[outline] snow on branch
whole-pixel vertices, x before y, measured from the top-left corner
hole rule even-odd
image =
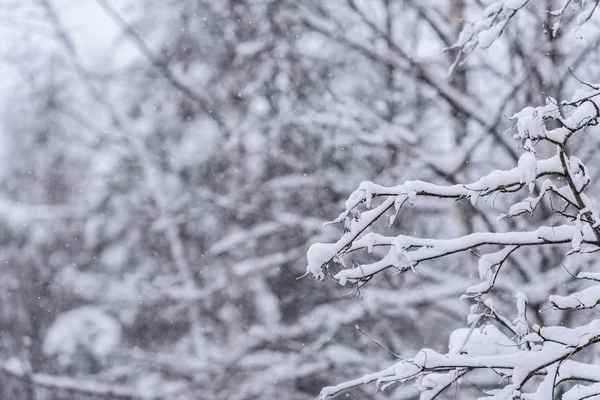
[[[478,48],[485,49],[489,47],[500,37],[516,14],[530,5],[534,7],[539,7],[538,2],[529,0],[497,0],[488,5],[484,10],[481,18],[473,22],[467,22],[461,32],[455,44],[448,48],[448,50],[455,49],[459,50],[455,61],[449,70],[449,74],[453,73],[456,68],[466,62],[470,55]],[[557,8],[546,11],[549,17],[545,31],[555,37],[559,30],[564,16],[571,6],[578,15],[573,19],[576,26],[581,26],[592,18],[598,8],[599,0],[586,1],[568,0],[563,0]]]
[[[461,32],[456,43],[450,49],[456,48],[460,50],[455,62],[451,67],[450,72],[454,70],[459,63],[463,63],[468,57],[477,47],[484,48],[488,48],[502,33],[505,29],[508,23],[515,15],[520,10],[528,4],[531,0],[498,0],[486,7],[480,20],[466,25]]]
[[[322,267],[352,247],[353,242],[370,226],[390,209],[394,208],[394,212],[387,221],[393,224],[400,209],[406,202],[413,202],[419,196],[425,196],[441,198],[460,199],[469,198],[472,204],[476,203],[479,197],[488,196],[497,192],[510,192],[517,191],[526,184],[530,185],[537,178],[549,175],[560,175],[564,173],[559,156],[548,159],[535,161],[535,163],[524,163],[508,171],[495,171],[472,183],[460,185],[443,186],[421,181],[410,181],[395,187],[384,187],[368,182],[363,182],[358,189],[350,197],[346,203],[346,209],[333,223],[345,221],[347,232],[336,244],[318,244],[312,245],[308,252],[308,272],[320,279],[324,278]],[[361,214],[358,211],[358,206],[363,203],[369,208],[373,198],[387,197],[383,203],[376,207]],[[509,240],[497,238],[499,242],[488,243],[492,238],[470,237],[469,241],[484,244],[513,244]],[[371,248],[375,245],[381,245],[386,243],[376,243],[368,244],[364,247]],[[465,246],[463,250],[478,246],[474,244],[470,246]],[[369,236],[370,240],[375,240],[376,236]],[[349,216],[354,213],[353,219]]]
[[[433,399],[440,393],[439,389],[448,388],[448,376],[451,384],[461,377],[473,371],[486,370],[498,375],[504,382],[510,382],[494,394],[490,393],[480,399],[520,399],[524,385],[535,377],[545,376],[544,381],[538,387],[536,391],[528,394],[538,396],[530,398],[554,399],[554,385],[544,384],[557,381],[557,376],[564,377],[586,376],[591,382],[600,381],[600,375],[591,375],[585,371],[586,364],[565,361],[584,348],[600,341],[600,321],[594,321],[588,325],[572,329],[558,327],[544,328],[525,337],[524,341],[531,344],[531,350],[519,350],[520,343],[516,343],[493,325],[485,325],[471,332],[467,329],[456,330],[450,337],[449,353],[441,354],[431,349],[424,349],[411,359],[403,360],[386,369],[334,386],[324,388],[318,399],[322,400],[353,387],[374,382],[381,388],[415,379],[421,391],[421,399]]]
[[[481,399],[553,399],[560,384],[580,379],[591,384],[586,386],[567,387],[563,399],[583,399],[599,387],[600,373],[597,367],[569,359],[600,340],[600,319],[576,327],[532,325],[527,318],[527,293],[516,293],[516,318],[502,315],[494,308],[490,294],[505,262],[524,248],[552,245],[571,248],[563,254],[588,253],[600,250],[600,219],[592,201],[586,193],[592,181],[589,171],[580,158],[568,154],[568,144],[573,135],[594,132],[600,120],[600,90],[592,84],[590,91],[578,90],[570,101],[560,103],[550,97],[543,106],[526,108],[512,117],[517,122],[511,130],[522,153],[513,169],[493,171],[473,182],[445,186],[421,181],[410,181],[398,186],[387,187],[364,181],[348,198],[345,209],[331,224],[342,223],[344,232],[336,243],[316,243],[307,252],[307,273],[320,280],[330,276],[342,285],[350,283],[361,287],[386,269],[392,268],[397,272],[415,270],[421,263],[489,245],[497,246],[495,252],[480,255],[477,269],[480,281],[467,288],[462,297],[476,301],[467,320],[469,327],[454,331],[450,337],[448,354],[441,354],[430,349],[423,349],[411,359],[403,359],[389,368],[323,390],[319,399],[325,399],[350,388],[374,382],[382,390],[392,385],[414,381],[422,399],[433,399],[475,371],[497,377],[500,383],[495,390],[485,391]],[[450,239],[425,238],[402,234],[387,236],[377,232],[378,220],[394,226],[400,209],[416,202],[422,197],[436,198],[441,202],[449,200],[468,200],[476,207],[478,198],[500,193],[515,200],[506,213],[498,215],[498,220],[534,213],[541,202],[549,202],[553,218],[551,227],[540,224],[535,230],[522,230],[477,232]],[[600,284],[567,295],[556,293],[548,296],[549,308],[571,311],[593,308],[600,302]],[[345,266],[344,257],[356,251],[366,251],[376,261]],[[537,154],[540,143],[556,148],[553,156],[545,159]],[[580,272],[576,278],[593,282],[600,282],[600,274],[593,272]],[[524,6],[527,2],[506,2],[500,2],[504,8],[507,3]],[[531,195],[525,198],[519,197],[525,188]]]

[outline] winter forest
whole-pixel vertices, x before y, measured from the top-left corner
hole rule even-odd
[[[600,167],[600,0],[0,0],[0,400],[185,400],[416,399],[563,400],[600,399],[600,261],[600,188],[596,180]]]

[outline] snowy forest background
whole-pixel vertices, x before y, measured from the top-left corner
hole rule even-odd
[[[115,398],[189,399],[312,399],[324,388],[385,368],[425,347],[446,353],[450,332],[465,326],[472,303],[459,297],[478,281],[478,251],[469,251],[421,264],[416,271],[396,275],[391,271],[343,286],[332,280],[321,284],[307,275],[306,253],[311,243],[336,241],[344,227],[322,225],[343,211],[349,195],[365,180],[391,187],[412,178],[445,185],[474,181],[495,169],[510,169],[519,162],[522,150],[510,130],[516,122],[507,118],[528,106],[544,105],[548,96],[562,100],[600,80],[600,26],[595,1],[532,0],[526,4],[501,31],[493,30],[460,48],[454,47],[466,22],[480,20],[490,1],[473,0],[1,0],[0,5],[0,355],[0,382],[4,399]],[[512,253],[490,296],[497,309],[517,317],[515,293],[527,293],[528,323],[546,326],[592,320],[594,310],[575,313],[550,307],[549,295],[566,295],[583,287],[573,274],[599,269],[595,255],[579,251],[567,257],[567,247],[528,247]],[[502,196],[490,196],[478,202],[422,200],[397,214],[402,232],[419,237],[452,238],[475,232],[501,232],[553,225],[557,215],[550,201],[541,204],[533,215],[513,220],[495,220],[511,206]],[[420,389],[409,383],[383,391],[362,384],[340,394],[339,399],[417,399]],[[598,173],[600,141],[588,135],[569,144],[594,177]],[[460,399],[479,398],[492,381],[465,382]],[[348,267],[367,262],[370,255],[357,252],[344,262]],[[552,145],[538,149],[539,159],[553,154]],[[561,15],[544,12],[565,8]],[[341,268],[332,259],[329,269]]]

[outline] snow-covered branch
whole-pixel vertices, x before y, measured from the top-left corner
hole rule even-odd
[[[550,97],[544,106],[525,109],[514,116],[516,124],[512,131],[523,151],[515,168],[494,171],[471,183],[444,186],[421,181],[410,181],[398,186],[384,187],[365,181],[347,200],[345,209],[333,223],[344,223],[344,233],[336,243],[316,243],[309,250],[307,272],[321,280],[330,275],[342,285],[352,283],[361,286],[386,269],[394,268],[396,272],[415,270],[423,262],[490,245],[500,247],[499,251],[480,256],[478,267],[480,282],[466,288],[463,297],[476,302],[467,320],[471,327],[457,330],[451,335],[448,354],[441,354],[426,348],[411,359],[404,359],[389,368],[323,390],[320,398],[324,399],[349,388],[375,381],[381,389],[415,379],[423,399],[433,399],[475,371],[483,370],[498,376],[503,385],[496,391],[484,391],[486,398],[499,399],[554,398],[558,386],[572,377],[585,375],[585,364],[568,361],[572,357],[600,340],[600,322],[596,320],[574,328],[532,325],[527,318],[527,297],[525,293],[517,293],[517,318],[511,319],[495,309],[491,300],[485,298],[493,289],[503,264],[520,248],[550,245],[571,244],[568,254],[596,252],[600,247],[600,218],[586,193],[591,181],[589,170],[579,158],[567,155],[569,140],[576,135],[593,132],[600,116],[597,87],[590,85],[591,91],[577,91],[571,101],[560,103]],[[401,208],[415,203],[422,197],[436,198],[440,201],[469,199],[475,207],[479,198],[501,194],[513,198],[525,189],[536,194],[523,200],[517,199],[507,213],[498,215],[498,220],[534,213],[540,203],[550,201],[553,218],[562,220],[560,225],[542,226],[530,231],[517,230],[473,233],[450,239],[423,238],[404,234],[389,236],[377,233],[378,221],[388,214],[387,222],[392,227]],[[600,301],[600,286],[593,286],[571,294],[554,294],[547,298],[552,308],[571,311],[595,307]],[[346,266],[344,258],[355,251],[365,251],[377,261]],[[553,157],[545,158],[537,154],[542,143],[557,148]],[[568,390],[567,398],[574,398],[594,390],[595,386]],[[583,272],[578,277],[592,281],[597,280],[597,273]],[[563,206],[558,208],[552,204],[552,199],[562,202]],[[591,376],[588,381],[597,382],[600,378]],[[334,272],[330,270],[333,265],[342,270]],[[485,311],[477,313],[481,305]]]

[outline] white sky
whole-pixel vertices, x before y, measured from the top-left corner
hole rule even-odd
[[[56,0],[57,5],[61,3],[69,3],[68,5],[60,8],[60,16],[64,24],[72,34],[79,53],[87,67],[94,68],[101,68],[109,62],[114,68],[128,63],[139,54],[133,45],[127,41],[118,41],[120,29],[94,0],[82,0],[74,1]],[[119,4],[123,5],[123,0],[113,1],[113,7],[118,8]]]
[[[86,67],[91,69],[123,66],[140,55],[134,46],[126,41],[118,41],[120,29],[94,0],[50,0],[58,14],[61,21],[68,31],[77,48],[78,52]],[[32,13],[28,10],[35,10],[34,6],[26,6],[27,0],[23,0],[22,7],[0,7],[0,57],[11,54],[11,48],[20,47],[17,41],[22,40],[29,26],[36,26],[45,28],[29,35],[29,40],[33,40],[36,45],[42,44],[46,41],[51,45],[53,31],[37,22],[41,17]],[[16,67],[8,64],[0,59],[0,76],[5,77],[9,74],[14,78],[14,71],[8,72]],[[0,95],[5,88],[15,79],[4,79],[0,80]],[[113,0],[113,7],[124,4],[124,0]]]
[[[7,139],[2,131],[2,121],[5,116],[5,111],[10,107],[10,103],[5,101],[13,93],[19,90],[22,84],[18,63],[27,65],[30,61],[21,52],[42,51],[47,44],[49,51],[53,51],[54,30],[44,20],[44,16],[40,12],[40,7],[29,0],[18,0],[14,3],[9,0],[0,0],[0,172],[5,168],[1,167],[5,152],[10,151]],[[85,68],[91,71],[101,72],[126,65],[140,55],[131,42],[119,40],[120,29],[94,0],[50,0],[58,14],[59,18],[68,31],[76,47]],[[113,7],[124,6],[125,0],[112,0]]]

